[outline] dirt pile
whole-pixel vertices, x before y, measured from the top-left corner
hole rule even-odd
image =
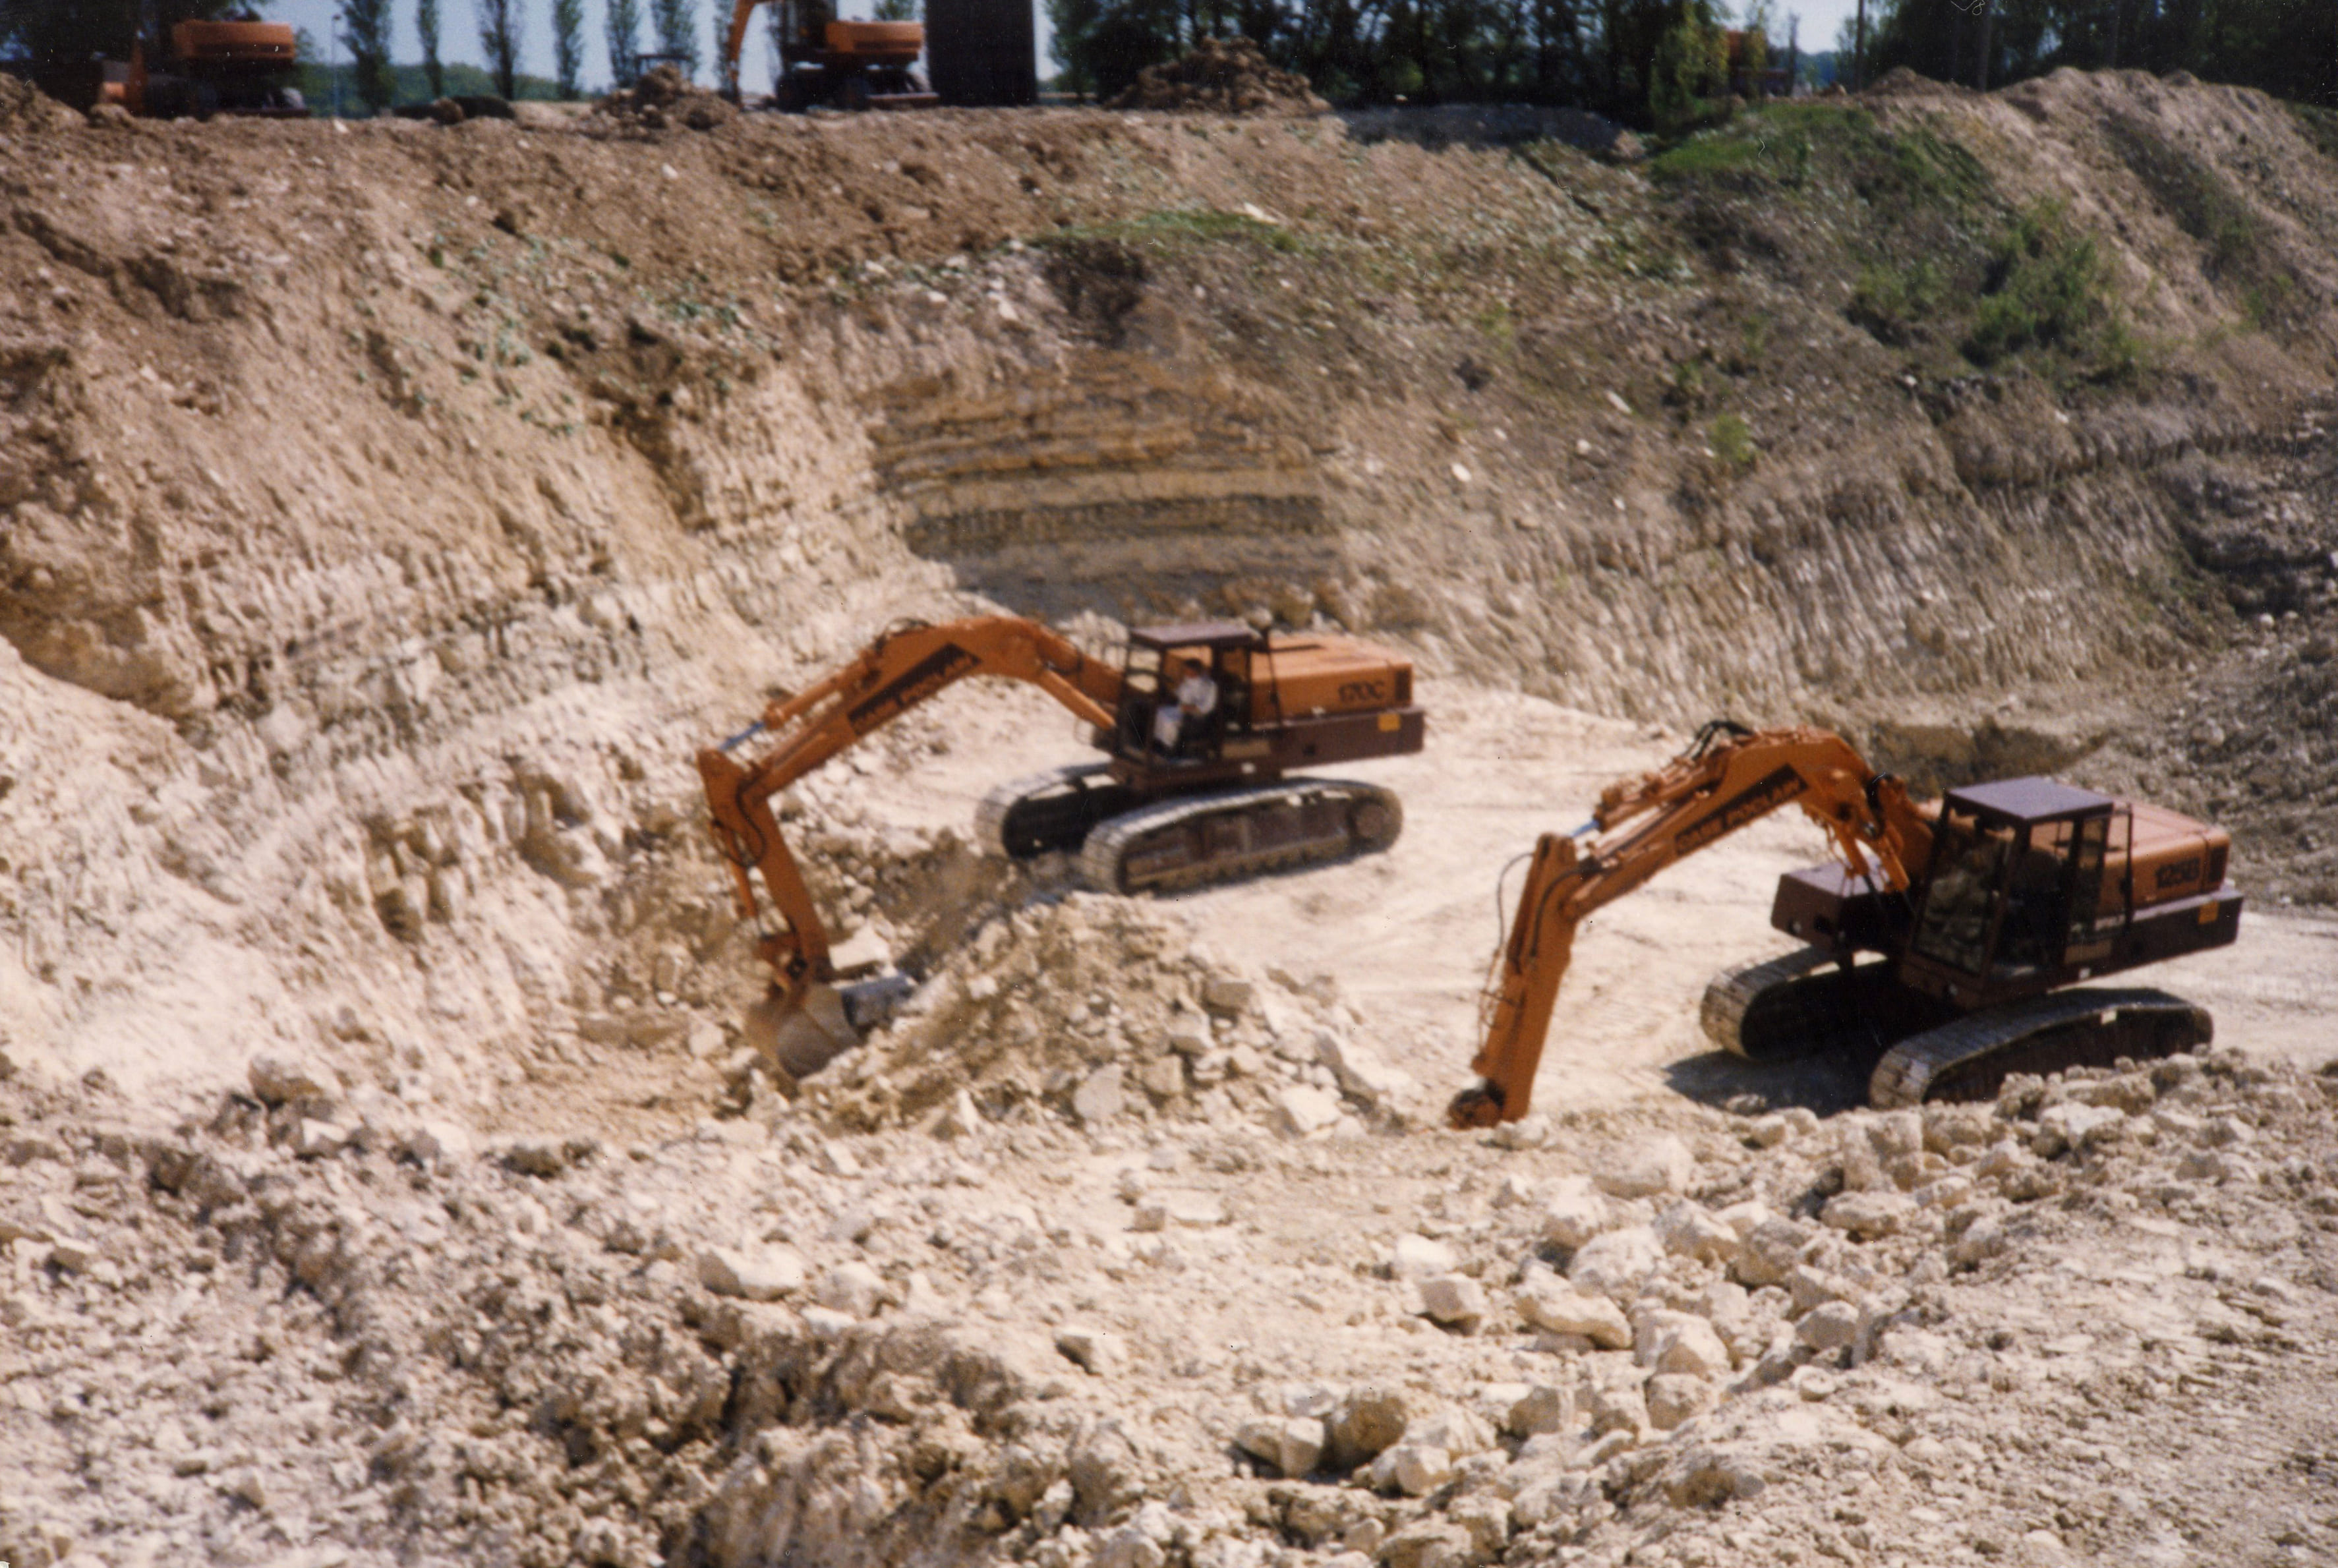
[[[1208,113],[1304,115],[1329,113],[1330,105],[1314,93],[1303,76],[1273,66],[1252,40],[1239,36],[1231,39],[1205,38],[1179,60],[1144,68],[1131,86],[1111,101],[1110,107]]]
[[[64,105],[41,93],[31,83],[15,75],[0,73],[0,137],[73,128],[84,122],[82,117]]]
[[[939,1117],[949,1131],[1043,1111],[1089,1126],[1151,1126],[1156,1120],[1315,1132],[1337,1127],[1354,1133],[1376,1111],[1395,1117],[1415,1110],[1416,1086],[1358,1039],[1363,1020],[1337,1001],[1336,981],[1323,975],[1303,982],[1282,971],[1244,973],[1195,946],[1188,921],[1124,899],[1076,893],[1002,914],[967,936],[896,1021],[806,1083],[806,1105],[830,1125],[856,1132]]]
[[[719,93],[694,86],[676,65],[663,63],[643,73],[633,89],[620,89],[602,99],[594,106],[594,113],[631,130],[655,131],[675,126],[710,132],[730,124],[738,118],[738,109]]]

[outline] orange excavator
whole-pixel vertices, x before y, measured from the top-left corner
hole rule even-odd
[[[1758,1062],[1826,1052],[1870,1064],[1869,1100],[1879,1108],[1995,1095],[2005,1075],[2166,1054],[2209,1043],[2214,1026],[2205,1011],[2158,990],[2083,986],[2078,983],[2235,941],[2243,901],[2226,880],[2230,835],[2174,812],[2033,777],[1968,786],[1919,806],[1896,778],[1875,771],[1839,736],[1805,727],[1757,731],[1716,720],[1664,769],[1608,787],[1583,828],[1540,838],[1486,994],[1483,1044],[1472,1064],[1481,1082],[1453,1099],[1448,1120],[1460,1129],[1523,1118],[1577,929],[1587,916],[1734,830],[1793,803],[1827,831],[1838,861],[1781,877],[1772,925],[1808,944],[1799,953],[1723,972],[1705,991],[1701,1023],[1716,1045]]]
[[[836,20],[828,0],[770,0],[780,8],[780,66],[774,84],[772,108],[797,113],[818,104],[843,110],[917,108],[939,103],[916,67],[926,45],[925,27],[917,22],[847,22]],[[735,103],[741,100],[739,79],[742,53],[754,11],[766,0],[736,0],[724,42],[721,64],[724,94]]]
[[[1287,776],[1301,769],[1420,750],[1426,715],[1412,701],[1412,665],[1401,655],[1351,638],[1309,633],[1268,634],[1237,622],[1204,622],[1133,629],[1117,663],[1092,657],[1050,628],[1018,617],[989,616],[893,627],[815,686],[771,702],[757,723],[697,756],[717,846],[732,867],[739,912],[760,929],[759,951],[775,975],[771,994],[748,1022],[755,1043],[799,1077],[883,1014],[907,986],[899,977],[840,987],[824,925],[779,827],[771,798],[863,738],[965,678],[987,675],[1036,684],[1085,722],[1106,760],[1058,768],[994,789],[977,810],[977,834],[992,851],[1020,859],[1052,850],[1076,851],[1082,877],[1103,891],[1172,890],[1389,847],[1401,831],[1402,806],[1390,790],[1352,780]],[[764,926],[757,880],[785,928]]]
[[[129,60],[88,57],[40,64],[32,77],[49,94],[81,108],[113,103],[140,117],[210,119],[216,115],[271,118],[308,118],[309,111],[297,83],[300,71],[295,28],[287,24],[262,22],[250,10],[203,19],[152,15],[132,38]]]

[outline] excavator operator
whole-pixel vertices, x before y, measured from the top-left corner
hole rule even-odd
[[[1156,748],[1164,757],[1177,754],[1187,721],[1201,724],[1215,710],[1219,698],[1218,686],[1201,661],[1190,658],[1181,662],[1172,700],[1160,704],[1154,718],[1154,740]]]

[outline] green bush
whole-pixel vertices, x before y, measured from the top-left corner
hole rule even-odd
[[[1927,257],[1904,269],[1876,267],[1864,270],[1856,282],[1848,311],[1850,318],[1883,343],[1902,348],[1929,334],[1926,329],[1947,299],[1946,278],[1938,263]]]
[[[1649,107],[1652,120],[1658,133],[1671,137],[1727,117],[1727,46],[1723,33],[1692,13],[1666,30],[1659,41],[1650,70]]]
[[[2060,203],[2038,203],[2019,213],[1993,249],[1979,307],[1963,347],[1967,357],[1985,368],[2033,348],[2084,352],[2112,318],[2108,291],[2109,273],[2092,240],[2071,230]]]
[[[2285,105],[2308,140],[2326,157],[2338,162],[2338,110],[2290,102]]]
[[[1741,416],[1727,413],[1715,420],[1709,431],[1709,445],[1715,456],[1733,468],[1750,469],[1757,460],[1758,450],[1751,439],[1749,426]]]

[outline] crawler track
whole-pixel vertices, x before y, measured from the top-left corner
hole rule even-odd
[[[2151,988],[2073,988],[1962,1016],[1892,982],[1887,964],[1827,971],[1833,954],[1816,947],[1721,973],[1707,986],[1700,1016],[1705,1034],[1719,1046],[1751,1061],[1771,1063],[1821,1054],[1871,1068],[1869,1102],[1886,1109],[1932,1101],[1989,1099],[2010,1073],[2049,1073],[2078,1066],[2108,1066],[2122,1057],[2141,1060],[2196,1048],[2213,1039],[2213,1024],[2205,1009]]]
[[[1060,767],[1012,780],[990,790],[976,808],[977,839],[987,850],[1011,858],[1028,858],[1051,850],[1077,851],[1098,825],[1131,808],[1135,800],[1128,788],[1111,778],[1107,763],[1086,763]]]
[[[1707,986],[1701,1017],[1706,1034],[1727,1051],[1757,1063],[1775,1063],[1822,1055],[1870,1065],[1894,1043],[1954,1017],[1948,1008],[1893,983],[1889,965],[1871,962],[1851,969],[1824,968],[1833,956],[1830,949],[1808,948],[1781,958],[1722,973]]]
[[[1350,779],[1298,779],[1162,802],[1106,821],[1090,833],[1081,852],[1081,873],[1093,887],[1113,892],[1171,891],[1387,848],[1398,838],[1402,828],[1402,805],[1393,792]]]
[[[1971,1100],[1993,1097],[2008,1074],[2018,1072],[2044,1074],[2078,1066],[2109,1066],[2121,1057],[2143,1060],[2197,1048],[2213,1041],[2213,1022],[2205,1009],[2155,989],[2079,988],[2054,993],[1965,1016],[1901,1040],[1884,1054],[1871,1078],[1870,1100],[1878,1108],[1910,1106],[1929,1100]]]

